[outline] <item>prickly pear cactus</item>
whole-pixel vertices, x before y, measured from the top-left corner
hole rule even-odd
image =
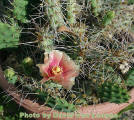
[[[45,34],[43,37],[43,41],[40,43],[42,44],[40,44],[42,49],[46,51],[44,52],[48,52],[48,53],[53,50],[54,46],[53,40],[54,38],[53,34]]]
[[[19,41],[20,31],[18,27],[19,26],[12,25],[8,25],[10,24],[0,22],[0,41],[1,45],[0,43],[0,49],[7,48],[17,47],[19,45]]]
[[[127,73],[126,77],[126,81],[125,81],[127,86],[132,86],[133,88],[134,84],[134,69],[132,69]]]
[[[75,111],[75,106],[73,104],[69,103],[64,99],[56,98],[56,104],[55,102],[56,108],[55,109],[65,112],[71,112]],[[55,105],[51,106],[51,107],[55,107],[53,106]],[[50,104],[49,103],[49,105],[50,105]],[[51,105],[52,105],[52,104],[51,103]]]
[[[14,68],[9,68],[4,71],[5,76],[9,83],[15,84],[18,78],[17,75],[16,75],[14,70],[12,69]]]
[[[103,22],[104,26],[109,25],[107,24],[111,24],[112,21],[115,16],[115,12],[113,11],[108,11],[104,17]]]
[[[100,8],[99,4],[100,0],[91,0],[91,9],[94,16],[98,16],[99,15],[98,11],[99,13],[99,6]]]
[[[45,103],[46,105],[57,110],[65,112],[72,112],[76,110],[75,106],[73,105],[75,104],[68,103],[65,99],[61,99],[57,97],[54,97],[56,98],[49,96],[51,95],[47,95],[49,94],[45,92],[42,92],[38,90],[40,99],[42,99]]]
[[[26,17],[27,13],[26,8],[28,4],[28,1],[26,0],[14,0],[13,5],[14,9],[13,10],[13,14],[15,18],[23,23],[29,22],[28,21]]]
[[[61,7],[60,0],[45,0],[46,4],[46,11],[50,21],[51,27],[55,30],[59,27],[65,24],[63,17],[64,16],[61,10]]]
[[[121,76],[117,74],[113,68],[114,67],[109,66],[111,65],[105,64],[107,65],[99,65],[98,67],[99,71],[95,74],[89,74],[89,78],[93,80],[96,79],[97,81],[101,81],[102,79],[102,82],[107,81],[107,79],[112,82],[119,84],[122,82]]]
[[[76,7],[76,0],[67,0],[67,14],[68,22],[72,25],[76,23],[76,13],[75,15]]]
[[[117,84],[110,82],[106,82],[104,83],[99,87],[98,92],[99,97],[105,102],[108,101],[113,103],[117,103],[118,104],[128,102],[129,98],[130,100],[130,95],[129,97],[127,89],[124,88],[119,86],[119,84]]]
[[[22,51],[18,57],[14,57],[19,52],[11,53],[14,59],[18,59],[13,63],[18,63],[12,66],[18,74],[16,75],[13,71],[5,70],[5,75],[11,84],[23,86],[29,93],[34,92],[39,101],[45,105],[60,111],[67,112],[72,112],[76,110],[75,106],[89,105],[96,104],[100,102],[110,102],[119,104],[128,101],[130,97],[126,87],[130,88],[134,86],[133,75],[134,77],[133,69],[129,71],[130,67],[130,62],[132,57],[134,45],[129,42],[128,37],[124,36],[124,33],[129,33],[130,28],[134,20],[133,13],[134,7],[131,0],[127,1],[119,0],[47,0],[34,1],[26,0],[13,0],[13,12],[8,17],[12,17],[17,24],[24,29],[21,33],[19,28],[16,24],[11,25],[0,22],[0,49],[6,48],[17,47],[19,44],[19,39],[20,37],[21,43],[18,49]],[[34,17],[29,24],[28,21],[26,17],[28,12],[26,8],[31,4],[31,9],[34,9],[32,15],[27,18]],[[71,84],[70,91],[65,87],[68,80]],[[64,84],[60,84],[60,78],[66,78]],[[9,56],[5,56],[8,62],[10,60]],[[46,56],[45,60],[43,55],[44,51]],[[124,61],[128,61],[124,66],[123,61]],[[38,69],[35,65],[41,65]],[[3,68],[10,65],[7,63]],[[73,67],[73,63],[78,67]],[[128,64],[127,70],[124,70]],[[52,52],[56,50],[60,52]],[[42,60],[44,64],[40,64]],[[24,33],[29,33],[25,35]]]

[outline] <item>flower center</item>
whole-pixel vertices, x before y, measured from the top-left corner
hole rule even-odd
[[[52,73],[55,75],[63,73],[62,72],[62,68],[58,66],[54,66],[52,69]]]

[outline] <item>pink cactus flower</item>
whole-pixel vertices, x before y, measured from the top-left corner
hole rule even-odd
[[[71,89],[75,82],[75,77],[77,77],[79,73],[79,66],[75,64],[73,60],[71,60],[69,56],[68,56],[64,53],[60,51],[56,50],[54,50],[49,53],[50,54],[45,54],[44,63],[45,64],[38,64],[37,66],[39,67],[41,75],[43,76],[43,78],[41,82],[43,83],[49,80],[52,80],[57,83],[61,85],[65,88],[67,89]]]

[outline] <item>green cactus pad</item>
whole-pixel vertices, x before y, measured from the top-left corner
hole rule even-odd
[[[90,74],[91,79],[96,79],[97,81],[101,81],[102,77],[104,81],[108,80],[116,83],[119,84],[122,82],[121,76],[118,74],[116,72],[113,67],[109,66],[111,65],[105,64],[104,65],[102,64],[98,66],[99,71],[95,74],[92,74],[92,77]],[[104,76],[106,77],[103,77]]]
[[[46,7],[47,14],[50,21],[51,27],[54,29],[56,29],[61,26],[64,25],[63,13],[62,13],[61,9],[61,5],[59,0],[45,0],[47,6]]]
[[[26,17],[27,13],[26,12],[26,6],[28,5],[28,1],[26,0],[14,0],[13,5],[14,6],[13,13],[16,19],[22,22],[23,23],[29,22],[28,21]]]
[[[74,112],[76,109],[74,105],[75,104],[71,104],[69,103],[64,99],[63,98],[61,99],[57,97],[55,98],[48,95],[48,93],[39,91],[38,89],[37,91],[39,94],[40,99],[44,101],[46,105],[57,110],[65,112]]]
[[[18,43],[19,45],[19,40],[20,32],[16,26],[11,26],[8,24],[0,22],[0,41],[1,45],[0,43],[0,49],[7,48],[17,47]]]
[[[127,76],[126,81],[126,85],[128,86],[132,86],[133,88],[134,84],[134,68],[132,69],[128,72],[126,76]]]
[[[7,69],[4,71],[5,76],[9,83],[15,84],[18,78],[16,74],[15,76],[15,71],[11,68]]]
[[[100,86],[98,90],[98,95],[103,101],[104,102],[118,103],[117,104],[128,102],[128,101],[130,98],[129,94],[128,93],[127,89],[121,87],[117,84],[110,82],[106,82]]]
[[[44,51],[45,49],[45,52],[49,52],[53,50],[53,44],[54,46],[53,39],[54,38],[53,35],[49,34],[47,36],[46,34],[43,38],[43,41],[41,43],[41,47]]]
[[[96,18],[102,10],[102,4],[105,2],[102,0],[90,0],[91,2],[91,9],[92,13]]]
[[[75,15],[76,8],[76,0],[67,0],[67,15],[68,21],[71,25],[76,23],[76,13]]]
[[[105,26],[111,24],[112,21],[115,16],[115,12],[113,11],[108,11],[104,17],[103,22],[104,27]]]
[[[98,7],[97,0],[91,0],[91,5],[93,14],[96,16],[98,16]]]

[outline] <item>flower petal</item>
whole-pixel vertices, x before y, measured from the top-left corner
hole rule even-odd
[[[54,66],[58,66],[62,58],[63,54],[64,53],[57,50],[53,50],[49,55],[49,67],[52,68]]]
[[[79,71],[78,70],[74,70],[74,72],[72,69],[71,71],[65,72],[63,74],[64,79],[68,79],[72,77],[77,77],[79,73]]]
[[[70,90],[75,83],[75,77],[72,77],[68,79],[65,79],[59,83],[64,87],[64,88]]]
[[[70,90],[74,84],[75,82],[75,77],[67,78],[66,79],[62,76],[61,75],[57,76],[53,77],[55,78],[51,78],[53,81],[61,85],[66,89]]]
[[[41,75],[44,76],[48,75],[49,64],[48,63],[46,64],[37,64],[38,68],[39,67]]]
[[[45,54],[44,63],[45,64],[40,64],[36,65],[38,66],[43,77],[42,81],[41,82],[43,83],[49,80],[52,80],[57,83],[61,85],[65,88],[67,89],[71,89],[75,82],[75,77],[78,76],[79,72],[79,66],[75,64],[76,63],[72,60],[71,60],[69,56],[62,52],[57,50],[54,50],[50,52],[48,57],[48,53]],[[56,70],[52,68],[57,67],[61,68],[61,73],[55,74],[54,75],[52,70]]]
[[[49,54],[48,53],[44,53],[44,57],[45,55],[44,59],[44,63],[48,63],[49,61]]]
[[[71,58],[64,53],[59,65],[62,67],[64,73],[68,73],[70,70],[72,72],[77,71],[78,74],[79,72],[79,66],[77,65],[75,65],[74,61],[70,59]]]

